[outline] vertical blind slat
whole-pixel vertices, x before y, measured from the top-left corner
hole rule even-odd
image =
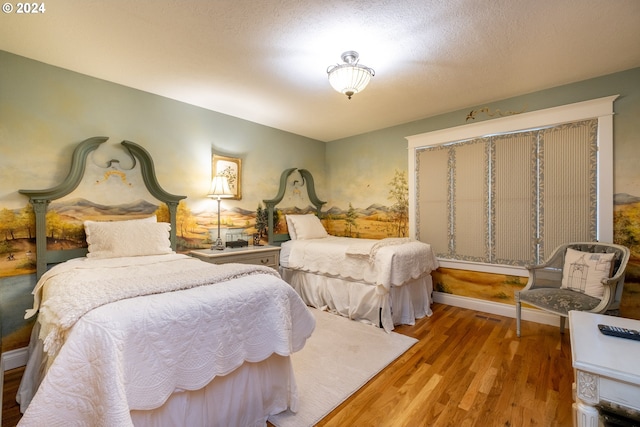
[[[438,148],[418,151],[416,155],[416,163],[420,169],[417,175],[417,216],[418,222],[416,226],[419,240],[429,242],[437,256],[449,257],[448,208],[448,150]]]
[[[597,178],[591,172],[593,168],[592,160],[592,146],[597,141],[590,139],[590,122],[582,122],[574,124],[562,125],[542,131],[542,142],[544,153],[544,164],[542,176],[544,180],[544,191],[541,197],[544,208],[543,233],[547,255],[554,248],[563,243],[573,241],[591,241],[595,235],[594,223],[590,215],[592,205],[595,201],[595,196],[592,192],[593,184],[591,180]]]
[[[492,169],[495,174],[495,191],[493,199],[495,204],[494,215],[495,254],[496,262],[505,263],[514,260],[529,260],[532,254],[531,243],[535,238],[535,228],[531,224],[535,217],[536,195],[535,188],[532,184],[532,178],[536,179],[532,170],[535,166],[531,152],[535,152],[536,138],[536,132],[525,132],[514,134],[502,135],[494,138],[495,154],[495,163]]]
[[[488,141],[480,139],[465,144],[461,144],[455,147],[455,160],[454,169],[455,177],[453,193],[453,202],[455,206],[454,223],[454,237],[455,253],[457,258],[483,262],[488,262],[487,246],[487,224],[488,216],[485,210],[486,200],[488,196],[487,180],[485,170],[485,145]]]

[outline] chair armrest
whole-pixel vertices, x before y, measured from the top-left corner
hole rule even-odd
[[[612,277],[603,279],[602,282],[604,284],[608,284],[604,282],[615,282],[624,281],[624,277],[626,270],[626,268],[619,268],[618,270]]]
[[[603,291],[603,295],[599,304],[590,311],[596,313],[602,313],[604,312],[613,306],[617,307],[615,297],[617,290],[617,285],[620,283],[616,280],[611,280],[614,278],[606,278],[601,281],[604,287]]]
[[[528,282],[522,291],[539,288],[560,288],[562,280],[562,269],[546,267],[542,264],[530,267],[532,268],[527,267],[529,274]]]
[[[530,271],[532,270],[536,270],[540,269],[547,268],[549,263],[547,262],[545,262],[541,264],[527,264],[523,267],[526,269]]]
[[[619,284],[619,280],[612,278],[604,278],[600,280],[602,281],[601,282],[604,287],[608,287],[614,289]]]

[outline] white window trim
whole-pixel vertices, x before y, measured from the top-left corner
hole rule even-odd
[[[612,243],[613,237],[613,103],[620,95],[613,95],[607,97],[509,116],[406,137],[408,141],[409,187],[409,235],[417,239],[416,194],[416,173],[415,166],[417,149],[463,140],[525,130],[533,128],[556,125],[564,123],[598,118],[598,134],[597,138],[598,150],[598,214],[597,237],[598,241]],[[447,268],[453,268],[501,274],[527,276],[527,271],[522,267],[478,263],[462,261],[440,260],[440,266]]]

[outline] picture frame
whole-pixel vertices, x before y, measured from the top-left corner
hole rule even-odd
[[[229,198],[235,200],[240,200],[242,197],[241,189],[242,177],[242,170],[241,159],[232,157],[213,154],[212,159],[212,178],[218,175],[222,175],[227,177],[231,191],[235,195]]]

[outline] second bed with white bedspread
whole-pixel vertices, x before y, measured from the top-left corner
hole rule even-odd
[[[294,287],[308,305],[318,308],[324,308],[350,318],[374,324],[390,331],[398,324],[415,324],[415,319],[430,315],[431,295],[433,286],[430,273],[439,266],[429,244],[405,238],[373,239],[361,239],[330,236],[318,228],[323,226],[315,215],[287,215],[290,233],[296,226],[295,239],[282,243],[280,256],[281,276]],[[299,233],[301,224],[304,228],[312,227],[314,231]]]

